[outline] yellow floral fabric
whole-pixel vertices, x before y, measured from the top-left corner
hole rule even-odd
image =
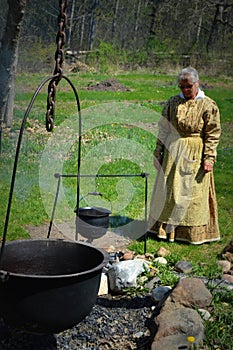
[[[155,150],[154,154],[161,163],[162,168],[158,173],[152,195],[149,219],[150,230],[154,231],[160,238],[170,238],[172,240],[182,240],[196,244],[219,239],[219,233],[217,217],[217,207],[216,196],[214,186],[213,173],[205,173],[203,169],[203,161],[208,162],[213,164],[216,160],[216,151],[221,133],[219,109],[213,100],[206,96],[200,99],[187,101],[179,96],[174,96],[168,100],[162,112],[162,116],[159,122],[159,131]]]

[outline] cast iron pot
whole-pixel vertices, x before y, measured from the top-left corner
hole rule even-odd
[[[108,254],[104,251],[89,244],[64,240],[48,239],[42,240],[19,240],[6,243],[2,260],[0,275],[0,314],[6,323],[27,332],[42,334],[46,334],[57,333],[72,327],[77,324],[88,315],[95,303],[98,293],[102,268],[107,262],[108,258]]]
[[[107,230],[109,226],[109,216],[111,213],[111,211],[105,208],[99,207],[82,207],[77,210],[75,210],[75,211],[77,215],[77,221],[78,231],[82,236],[91,240],[99,238],[106,234]]]

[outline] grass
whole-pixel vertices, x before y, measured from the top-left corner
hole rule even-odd
[[[114,73],[114,78],[132,90],[127,92],[89,91],[85,88],[110,77],[105,75],[87,73],[73,74],[69,76],[77,89],[81,103],[83,122],[81,174],[139,174],[143,172],[149,173],[148,188],[149,198],[153,186],[155,171],[152,165],[152,156],[156,135],[156,125],[165,100],[178,92],[174,76],[157,75],[152,73]],[[76,174],[77,170],[77,126],[77,119],[75,99],[66,82],[60,81],[57,94],[55,130],[51,135],[46,132],[44,126],[47,92],[46,87],[41,90],[29,116],[24,134],[18,166],[7,239],[11,240],[29,237],[26,226],[30,224],[38,225],[49,222],[57,184],[53,174],[57,172]],[[232,195],[232,175],[233,171],[232,156],[233,151],[232,140],[233,117],[232,112],[232,79],[220,79],[203,77],[203,82],[207,82],[211,89],[206,90],[206,94],[216,101],[220,109],[223,132],[218,149],[218,158],[215,167],[215,183],[219,209],[219,222],[222,240],[214,243],[195,246],[177,243],[171,244],[147,238],[147,249],[148,253],[154,253],[162,246],[170,250],[169,261],[170,267],[180,260],[188,260],[192,263],[195,276],[205,276],[209,278],[217,278],[219,274],[216,263],[222,250],[229,242],[232,237],[233,218]],[[110,206],[114,214],[135,220],[144,220],[144,179],[140,177],[130,178],[113,178],[81,178],[81,195],[85,196],[90,191],[96,190],[103,192],[103,198],[98,202],[99,198],[86,198],[89,202],[95,201],[106,207]],[[38,74],[21,74],[17,79],[14,119],[14,123],[9,130],[3,130],[0,175],[0,229],[2,233],[8,199],[8,195],[18,134],[23,116],[34,91],[43,78]],[[232,319],[232,292],[217,293],[214,290],[214,318],[216,322],[206,322],[206,344],[211,348],[229,349],[225,345],[233,346],[230,334],[230,315]],[[57,222],[73,218],[76,201],[76,178],[62,179],[62,194],[59,198],[55,218]],[[139,254],[143,253],[144,243],[136,240],[129,246]],[[163,284],[174,283],[172,275],[166,270],[161,272]],[[89,203],[82,200],[81,205]]]
[[[109,76],[87,73],[71,74],[70,78],[77,88],[81,102],[83,121],[82,150],[81,173],[121,174],[128,174],[145,172],[149,173],[149,197],[153,186],[155,171],[152,165],[152,152],[155,144],[156,128],[150,127],[157,122],[164,102],[168,97],[178,92],[173,76],[158,76],[153,73],[119,73],[113,77],[125,86],[130,87],[131,91],[126,92],[92,91],[86,89],[87,86],[105,80]],[[74,141],[77,135],[77,125],[76,106],[73,94],[66,82],[61,81],[57,92],[56,115],[56,128],[52,135],[46,132],[44,126],[47,92],[45,86],[39,94],[29,116],[24,134],[16,179],[15,192],[11,216],[11,228],[8,235],[8,239],[20,238],[25,226],[30,223],[38,225],[49,220],[51,211],[44,207],[43,197],[50,197],[50,210],[52,205],[57,182],[53,175],[57,171],[53,167],[56,158],[61,158],[60,171],[66,173],[77,174],[77,145]],[[215,165],[215,182],[219,208],[219,219],[222,241],[199,247],[186,246],[181,244],[168,245],[179,257],[190,258],[194,261],[201,261],[203,254],[209,257],[207,264],[211,265],[232,236],[231,232],[232,222],[232,151],[232,81],[228,79],[218,81],[204,76],[203,81],[208,83],[211,89],[206,90],[207,95],[215,99],[220,108],[223,132],[218,150],[218,159]],[[2,198],[0,208],[1,225],[3,224],[18,132],[24,114],[33,92],[43,78],[39,75],[22,75],[17,80],[14,123],[9,132],[3,131],[1,163],[0,192]],[[114,178],[92,179],[81,179],[82,196],[97,187],[112,202],[114,214],[143,219],[144,210],[144,182],[141,178],[123,179]],[[76,179],[63,180],[64,191],[67,200],[61,203],[61,209],[58,213],[62,220],[63,205],[68,203],[69,208],[75,208]],[[38,186],[43,166],[45,167],[43,182],[49,182],[40,196],[41,184]],[[161,243],[148,240],[148,250],[155,251]],[[143,243],[136,242],[138,252],[143,249]],[[51,158],[51,162],[43,161],[44,155]],[[123,207],[122,201],[127,202]]]

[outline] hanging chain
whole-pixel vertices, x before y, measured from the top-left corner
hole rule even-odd
[[[58,32],[56,37],[56,41],[57,47],[55,54],[55,65],[54,74],[56,77],[50,81],[48,88],[47,104],[46,121],[46,130],[50,133],[53,129],[54,125],[55,113],[56,91],[56,87],[62,78],[63,72],[62,67],[64,60],[64,48],[66,36],[65,34],[65,30],[67,22],[67,18],[66,11],[68,4],[68,0],[63,1],[59,0],[60,12],[58,16]]]

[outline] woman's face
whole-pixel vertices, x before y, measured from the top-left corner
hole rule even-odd
[[[180,81],[179,86],[186,100],[194,99],[198,93],[199,81],[195,82],[194,84],[193,79],[191,76],[187,76],[187,79],[186,77],[182,80]]]

